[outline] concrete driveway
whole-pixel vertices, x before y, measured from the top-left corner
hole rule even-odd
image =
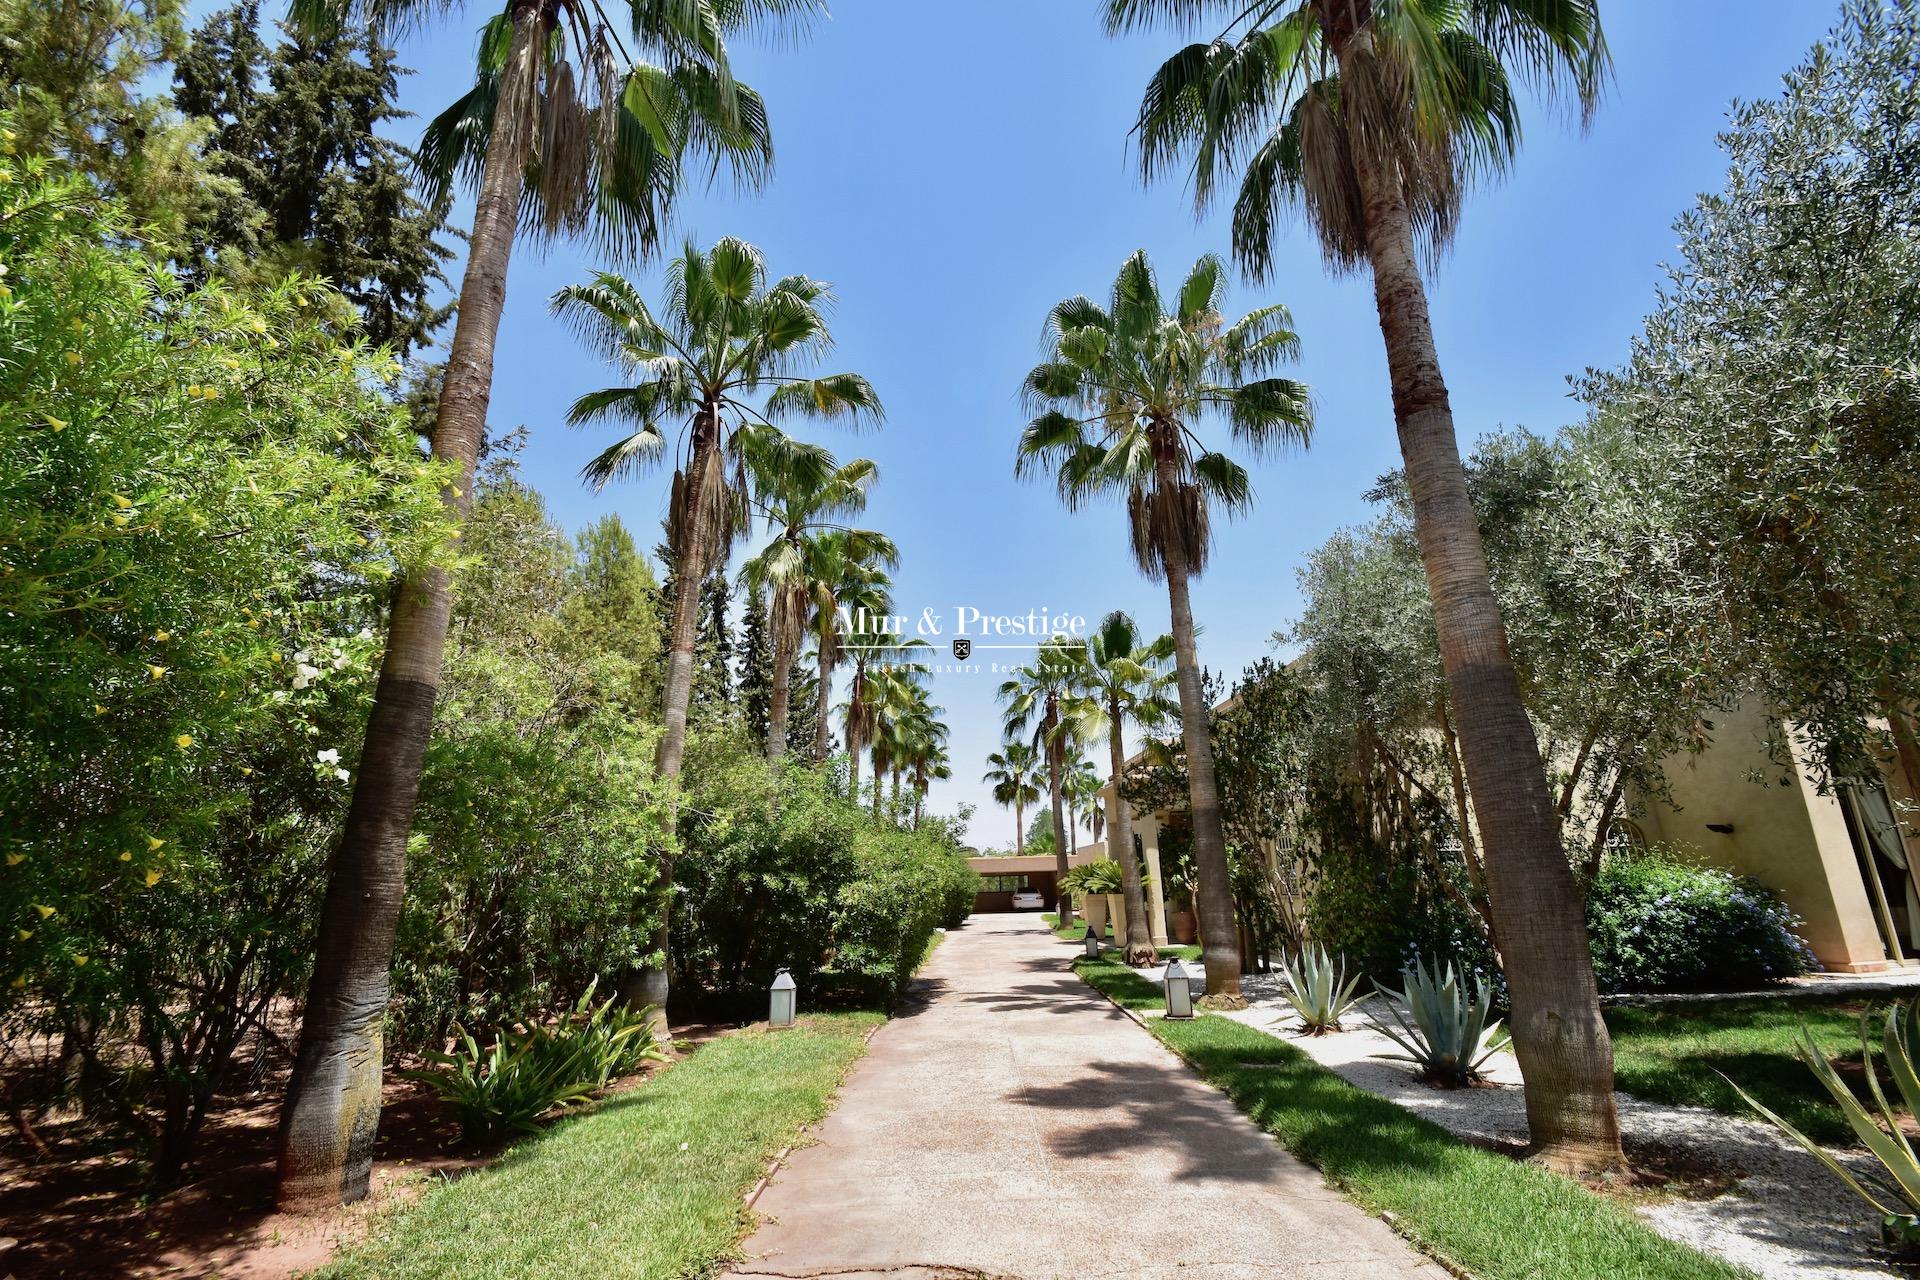
[[[747,1241],[735,1277],[814,1277],[952,1280],[956,1277],[1081,1280],[1115,1276],[1201,1280],[1410,1277],[1447,1280],[1447,1274],[1338,1194],[1068,969],[1079,948],[1058,942],[1035,916],[976,916],[939,946],[905,1012],[877,1034],[812,1146],[796,1151],[757,1202],[762,1225]]]

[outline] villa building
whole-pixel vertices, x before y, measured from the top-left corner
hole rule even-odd
[[[1800,931],[1825,970],[1866,974],[1920,962],[1920,832],[1914,819],[1920,805],[1891,761],[1876,775],[1822,791],[1817,770],[1796,742],[1777,744],[1766,715],[1744,707],[1716,718],[1713,743],[1702,752],[1677,755],[1664,763],[1666,797],[1628,796],[1623,816],[1612,823],[1612,840],[1629,845],[1663,844],[1688,851],[1702,862],[1751,877],[1778,894],[1802,920]],[[1168,911],[1161,886],[1160,845],[1164,829],[1185,824],[1184,811],[1133,814],[1133,828],[1149,878],[1149,928],[1156,945],[1168,941]],[[1276,868],[1284,881],[1297,882],[1296,868]],[[1278,849],[1267,851],[1270,862],[1287,856]],[[1082,854],[1105,854],[1104,845]]]

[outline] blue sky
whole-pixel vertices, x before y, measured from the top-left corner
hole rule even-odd
[[[1178,36],[1104,37],[1093,0],[833,0],[833,16],[802,43],[767,41],[735,49],[736,70],[768,100],[779,158],[772,183],[757,194],[718,188],[684,198],[676,237],[740,236],[762,247],[773,273],[804,272],[835,284],[836,366],[867,373],[885,400],[889,424],[877,435],[820,434],[841,457],[871,456],[882,470],[865,523],[893,534],[904,552],[895,594],[901,611],[1076,612],[1091,620],[1120,607],[1156,631],[1168,626],[1165,591],[1134,572],[1119,507],[1066,514],[1047,488],[1014,480],[1011,451],[1023,421],[1015,391],[1036,356],[1046,309],[1072,293],[1103,294],[1126,255],[1144,246],[1166,276],[1178,277],[1202,252],[1227,250],[1224,217],[1197,219],[1177,182],[1142,188],[1126,139],[1142,85]],[[1714,139],[1734,98],[1768,95],[1836,15],[1824,0],[1614,0],[1604,7],[1617,77],[1589,132],[1543,110],[1530,111],[1523,155],[1510,177],[1471,196],[1459,240],[1432,284],[1433,319],[1462,441],[1504,425],[1551,431],[1573,416],[1566,376],[1622,357],[1674,245],[1670,222],[1724,170]],[[1366,279],[1328,277],[1313,243],[1297,225],[1282,239],[1275,281],[1258,289],[1235,282],[1229,315],[1279,300],[1292,307],[1305,352],[1295,373],[1313,387],[1319,426],[1310,451],[1256,466],[1257,510],[1220,527],[1210,571],[1194,585],[1203,660],[1231,674],[1263,654],[1299,608],[1295,569],[1336,528],[1368,517],[1361,493],[1397,460],[1380,336]],[[491,422],[532,429],[525,470],[569,529],[616,510],[649,546],[666,502],[664,474],[590,495],[576,475],[607,437],[563,426],[565,405],[611,373],[547,319],[545,298],[602,265],[587,249],[564,245],[516,253],[497,357]],[[999,739],[995,676],[941,675],[935,691],[953,729],[954,780],[935,788],[934,808],[978,804],[971,837],[980,846],[1011,844],[1013,817],[993,807],[978,776]],[[481,6],[407,39],[404,105],[428,116],[466,87]],[[628,271],[652,287],[657,265]]]

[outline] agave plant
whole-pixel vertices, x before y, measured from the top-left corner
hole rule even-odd
[[[1347,979],[1344,964],[1336,960],[1318,942],[1304,947],[1290,960],[1283,960],[1281,965],[1286,997],[1301,1021],[1304,1035],[1317,1036],[1341,1030],[1340,1019],[1360,1002],[1356,990],[1362,978],[1359,974]]]
[[[1881,1238],[1889,1245],[1906,1248],[1920,1247],[1920,1161],[1880,1083],[1869,1038],[1867,1016],[1860,1017],[1860,1039],[1866,1078],[1874,1106],[1872,1113],[1862,1104],[1803,1025],[1796,1052],[1836,1101],[1854,1132],[1880,1164],[1887,1177],[1861,1179],[1788,1122],[1729,1079],[1729,1083],[1749,1106],[1815,1156],[1881,1215]],[[1882,1045],[1887,1067],[1908,1113],[1920,1117],[1920,1075],[1916,1075],[1916,1059],[1920,1059],[1920,1045],[1915,1039],[1918,998],[1890,1006],[1884,1018]]]
[[[1472,991],[1450,962],[1443,971],[1430,968],[1418,957],[1413,967],[1403,971],[1403,991],[1376,986],[1386,1001],[1391,1023],[1369,1014],[1374,1026],[1406,1052],[1374,1056],[1414,1063],[1425,1081],[1443,1087],[1462,1087],[1479,1078],[1481,1064],[1510,1041],[1492,1014],[1492,990],[1483,975],[1471,974]]]

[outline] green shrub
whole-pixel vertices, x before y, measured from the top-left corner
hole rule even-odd
[[[741,1010],[759,1004],[777,969],[789,968],[805,999],[888,999],[911,977],[935,929],[959,924],[970,910],[979,882],[947,824],[930,820],[917,832],[880,820],[836,792],[822,772],[794,764],[771,766],[744,740],[719,737],[698,744],[689,768],[690,801],[680,832],[681,851],[675,865],[677,900],[671,919],[676,966],[685,985]]]
[[[500,1029],[489,1046],[481,1047],[469,1031],[457,1027],[452,1052],[429,1051],[425,1056],[437,1069],[404,1072],[405,1077],[430,1085],[459,1123],[463,1143],[482,1146],[538,1130],[538,1120],[549,1112],[582,1102],[594,1092],[594,1082],[579,1076],[572,1055],[561,1053],[534,1036]]]
[[[1609,859],[1588,890],[1587,916],[1597,980],[1603,992],[1738,989],[1802,974],[1817,966],[1809,949],[1793,930],[1800,920],[1764,886],[1724,870],[1687,864],[1670,851],[1656,849],[1637,855]]]

